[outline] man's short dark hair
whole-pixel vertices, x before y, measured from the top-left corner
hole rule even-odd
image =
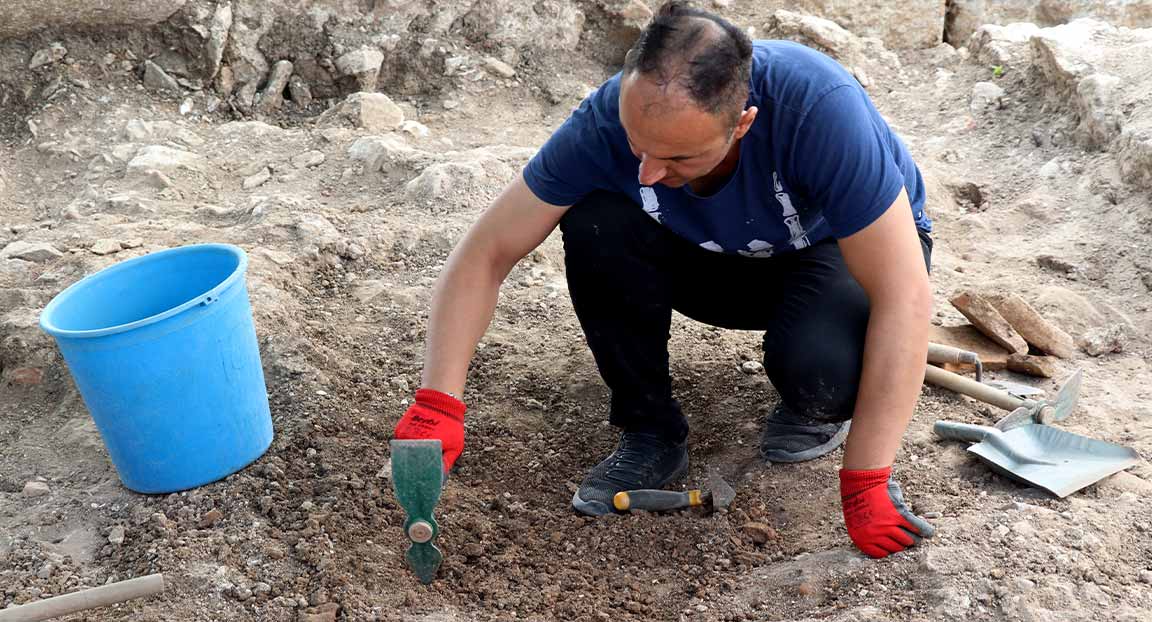
[[[751,67],[752,42],[744,31],[717,15],[692,7],[685,1],[675,0],[663,4],[626,56],[623,72],[627,75],[635,72],[663,87],[676,87],[682,89],[698,107],[709,113],[726,117],[734,128],[747,100]]]

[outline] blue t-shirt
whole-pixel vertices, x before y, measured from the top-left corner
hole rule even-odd
[[[925,192],[922,177],[905,145],[885,122],[857,81],[837,62],[814,50],[788,41],[755,41],[748,105],[758,107],[759,113],[741,143],[738,167],[719,190],[704,198],[687,187],[641,186],[638,181],[639,159],[632,154],[619,118],[620,73],[591,93],[530,161],[524,172],[525,182],[539,199],[553,205],[572,205],[594,190],[607,190],[627,194],[654,219],[678,235],[709,250],[758,257],[800,249],[825,239],[849,237],[877,219],[906,187],[918,229],[931,232],[931,222],[924,212]]]

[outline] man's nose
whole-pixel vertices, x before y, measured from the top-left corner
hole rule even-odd
[[[640,185],[650,186],[658,182],[667,175],[667,167],[662,161],[651,158],[645,154],[642,154],[638,177]]]

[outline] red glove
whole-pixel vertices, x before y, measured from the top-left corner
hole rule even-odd
[[[899,485],[890,478],[891,467],[872,470],[840,470],[840,484],[843,514],[850,538],[861,551],[873,558],[882,558],[918,543],[922,537],[929,538],[935,534],[935,527],[912,513],[906,506]]]
[[[463,402],[447,394],[431,389],[423,388],[416,391],[414,403],[409,407],[394,429],[394,440],[436,439],[441,441],[443,454],[444,471],[448,472],[463,450],[464,444],[464,415],[467,409]]]

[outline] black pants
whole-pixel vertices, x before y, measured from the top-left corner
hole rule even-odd
[[[836,241],[828,240],[804,249],[770,258],[751,258],[708,251],[681,238],[659,225],[625,194],[595,193],[569,209],[561,221],[568,285],[575,310],[601,375],[612,393],[610,423],[631,431],[657,431],[679,440],[687,435],[688,425],[671,393],[668,346],[672,310],[706,324],[732,329],[763,330],[764,364],[768,377],[790,409],[805,416],[828,421],[844,421],[852,415],[861,373],[869,306],[865,292],[848,271]],[[931,238],[920,232],[926,264],[930,264]]]

